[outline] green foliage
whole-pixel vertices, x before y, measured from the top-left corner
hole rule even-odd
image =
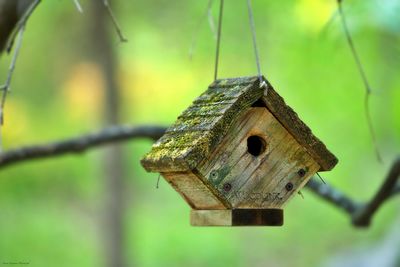
[[[344,4],[351,31],[373,88],[371,110],[385,164],[380,166],[375,159],[365,119],[363,103],[364,89],[337,18],[326,26],[335,9],[334,1],[316,0],[261,1],[253,0],[254,11],[263,72],[276,89],[341,161],[332,172],[323,174],[327,181],[360,200],[368,199],[376,189],[400,146],[400,77],[398,73],[400,62],[398,16],[400,6],[396,0],[374,1],[348,0]],[[193,228],[189,226],[189,208],[164,180],[155,190],[157,175],[145,173],[139,163],[140,157],[151,148],[149,141],[135,141],[125,145],[127,167],[128,214],[126,218],[126,250],[131,265],[152,266],[320,266],[331,256],[346,249],[372,243],[381,237],[394,218],[398,199],[393,200],[378,213],[371,228],[364,232],[351,228],[348,217],[304,190],[305,200],[297,196],[285,210],[285,226],[281,228]],[[98,68],[89,57],[91,48],[88,31],[89,10],[82,15],[75,11],[72,1],[43,1],[29,22],[5,111],[4,144],[6,148],[64,138],[100,128],[102,124],[103,83]],[[100,218],[103,196],[101,156],[104,151],[100,149],[81,156],[71,156],[13,166],[0,172],[0,261],[29,261],[32,266],[100,266],[103,260]],[[120,45],[114,35],[115,51],[119,55],[118,80],[121,86],[123,122],[170,124],[212,82],[215,43],[206,21],[200,30],[193,61],[189,60],[188,53],[198,20],[205,11],[206,1],[120,1],[114,5],[122,28],[130,42]],[[246,10],[245,1],[227,1],[223,27],[220,77],[254,75],[256,71]],[[4,80],[9,56],[1,58],[0,77]]]

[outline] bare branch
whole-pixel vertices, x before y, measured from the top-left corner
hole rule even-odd
[[[395,191],[395,188],[398,182],[400,175],[400,156],[393,164],[384,182],[379,190],[372,199],[372,200],[365,205],[360,209],[356,211],[353,215],[353,224],[357,226],[364,227],[369,226],[371,222],[373,216],[376,212],[383,204],[386,200],[390,198]]]
[[[23,26],[24,28],[28,20],[38,5],[40,4],[41,0],[33,0],[33,1],[29,6],[21,17],[18,21],[16,26],[15,28],[8,39],[7,44],[7,52],[9,53],[11,50],[15,39],[18,33]]]
[[[328,184],[320,182],[316,178],[312,178],[306,185],[308,189],[309,189],[320,197],[337,207],[343,210],[349,214],[353,214],[362,204],[356,202],[349,197],[345,195],[340,191],[336,189]]]
[[[7,77],[6,81],[4,85],[0,86],[0,90],[3,91],[3,92],[0,105],[0,125],[3,125],[4,121],[4,107],[7,95],[10,89],[11,82],[13,74],[15,69],[16,63],[22,44],[23,36],[25,28],[24,24],[19,30],[19,34],[17,39],[17,43],[11,62],[7,76]]]
[[[137,127],[131,126],[114,126],[105,129],[99,132],[85,135],[61,141],[59,141],[47,144],[36,145],[19,148],[2,153],[0,153],[0,168],[35,159],[46,158],[64,155],[64,154],[81,153],[91,148],[122,141],[125,141],[130,139],[143,137],[155,140],[162,136],[166,129],[165,127],[157,126],[141,126]]]
[[[307,187],[316,194],[325,200],[348,213],[352,219],[353,225],[357,227],[368,227],[370,224],[373,217],[386,200],[393,196],[400,194],[400,186],[398,183],[400,176],[400,156],[392,165],[390,170],[384,182],[378,191],[372,199],[365,203],[359,203],[346,196],[338,190],[329,185],[318,182],[315,178],[309,181]]]
[[[11,84],[11,80],[15,69],[16,63],[22,44],[23,35],[25,30],[26,23],[33,12],[40,2],[40,0],[34,0],[17,23],[7,42],[7,51],[10,52],[17,34],[18,34],[17,43],[11,62],[5,84],[0,86],[0,88],[3,92],[0,105],[0,125],[3,125],[4,121],[4,107],[7,95]]]

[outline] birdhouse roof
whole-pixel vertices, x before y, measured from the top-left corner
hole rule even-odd
[[[153,146],[151,151],[140,161],[146,170],[157,172],[172,172],[191,171],[210,153],[228,132],[230,126],[241,114],[255,103],[264,105],[308,152],[321,167],[320,171],[330,170],[338,163],[337,159],[318,138],[314,136],[310,129],[284,101],[265,79],[267,85],[260,89],[258,77],[243,77],[217,80],[202,94],[179,116],[177,120]]]

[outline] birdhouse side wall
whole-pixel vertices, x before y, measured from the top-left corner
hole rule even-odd
[[[162,175],[165,179],[183,198],[193,209],[197,209],[206,210],[208,209],[213,210],[222,209],[226,209],[226,207],[222,201],[218,198],[217,198],[213,192],[213,189],[208,188],[199,177],[195,174],[191,172],[172,172],[168,173],[162,173]]]

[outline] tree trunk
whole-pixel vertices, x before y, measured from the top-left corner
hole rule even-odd
[[[105,258],[106,266],[113,267],[121,267],[125,266],[124,257],[124,215],[125,211],[124,202],[124,182],[125,170],[123,162],[123,152],[120,146],[117,145],[107,148],[104,155],[102,167],[104,170],[104,183],[105,189],[104,194],[105,198],[104,211],[104,240]],[[116,72],[117,60],[114,54],[108,29],[109,20],[103,2],[98,0],[92,0],[93,19],[92,20],[91,34],[93,37],[93,42],[92,46],[103,75],[105,84],[104,117],[104,123],[108,125],[113,124],[118,124],[120,115],[119,104],[120,98]]]

